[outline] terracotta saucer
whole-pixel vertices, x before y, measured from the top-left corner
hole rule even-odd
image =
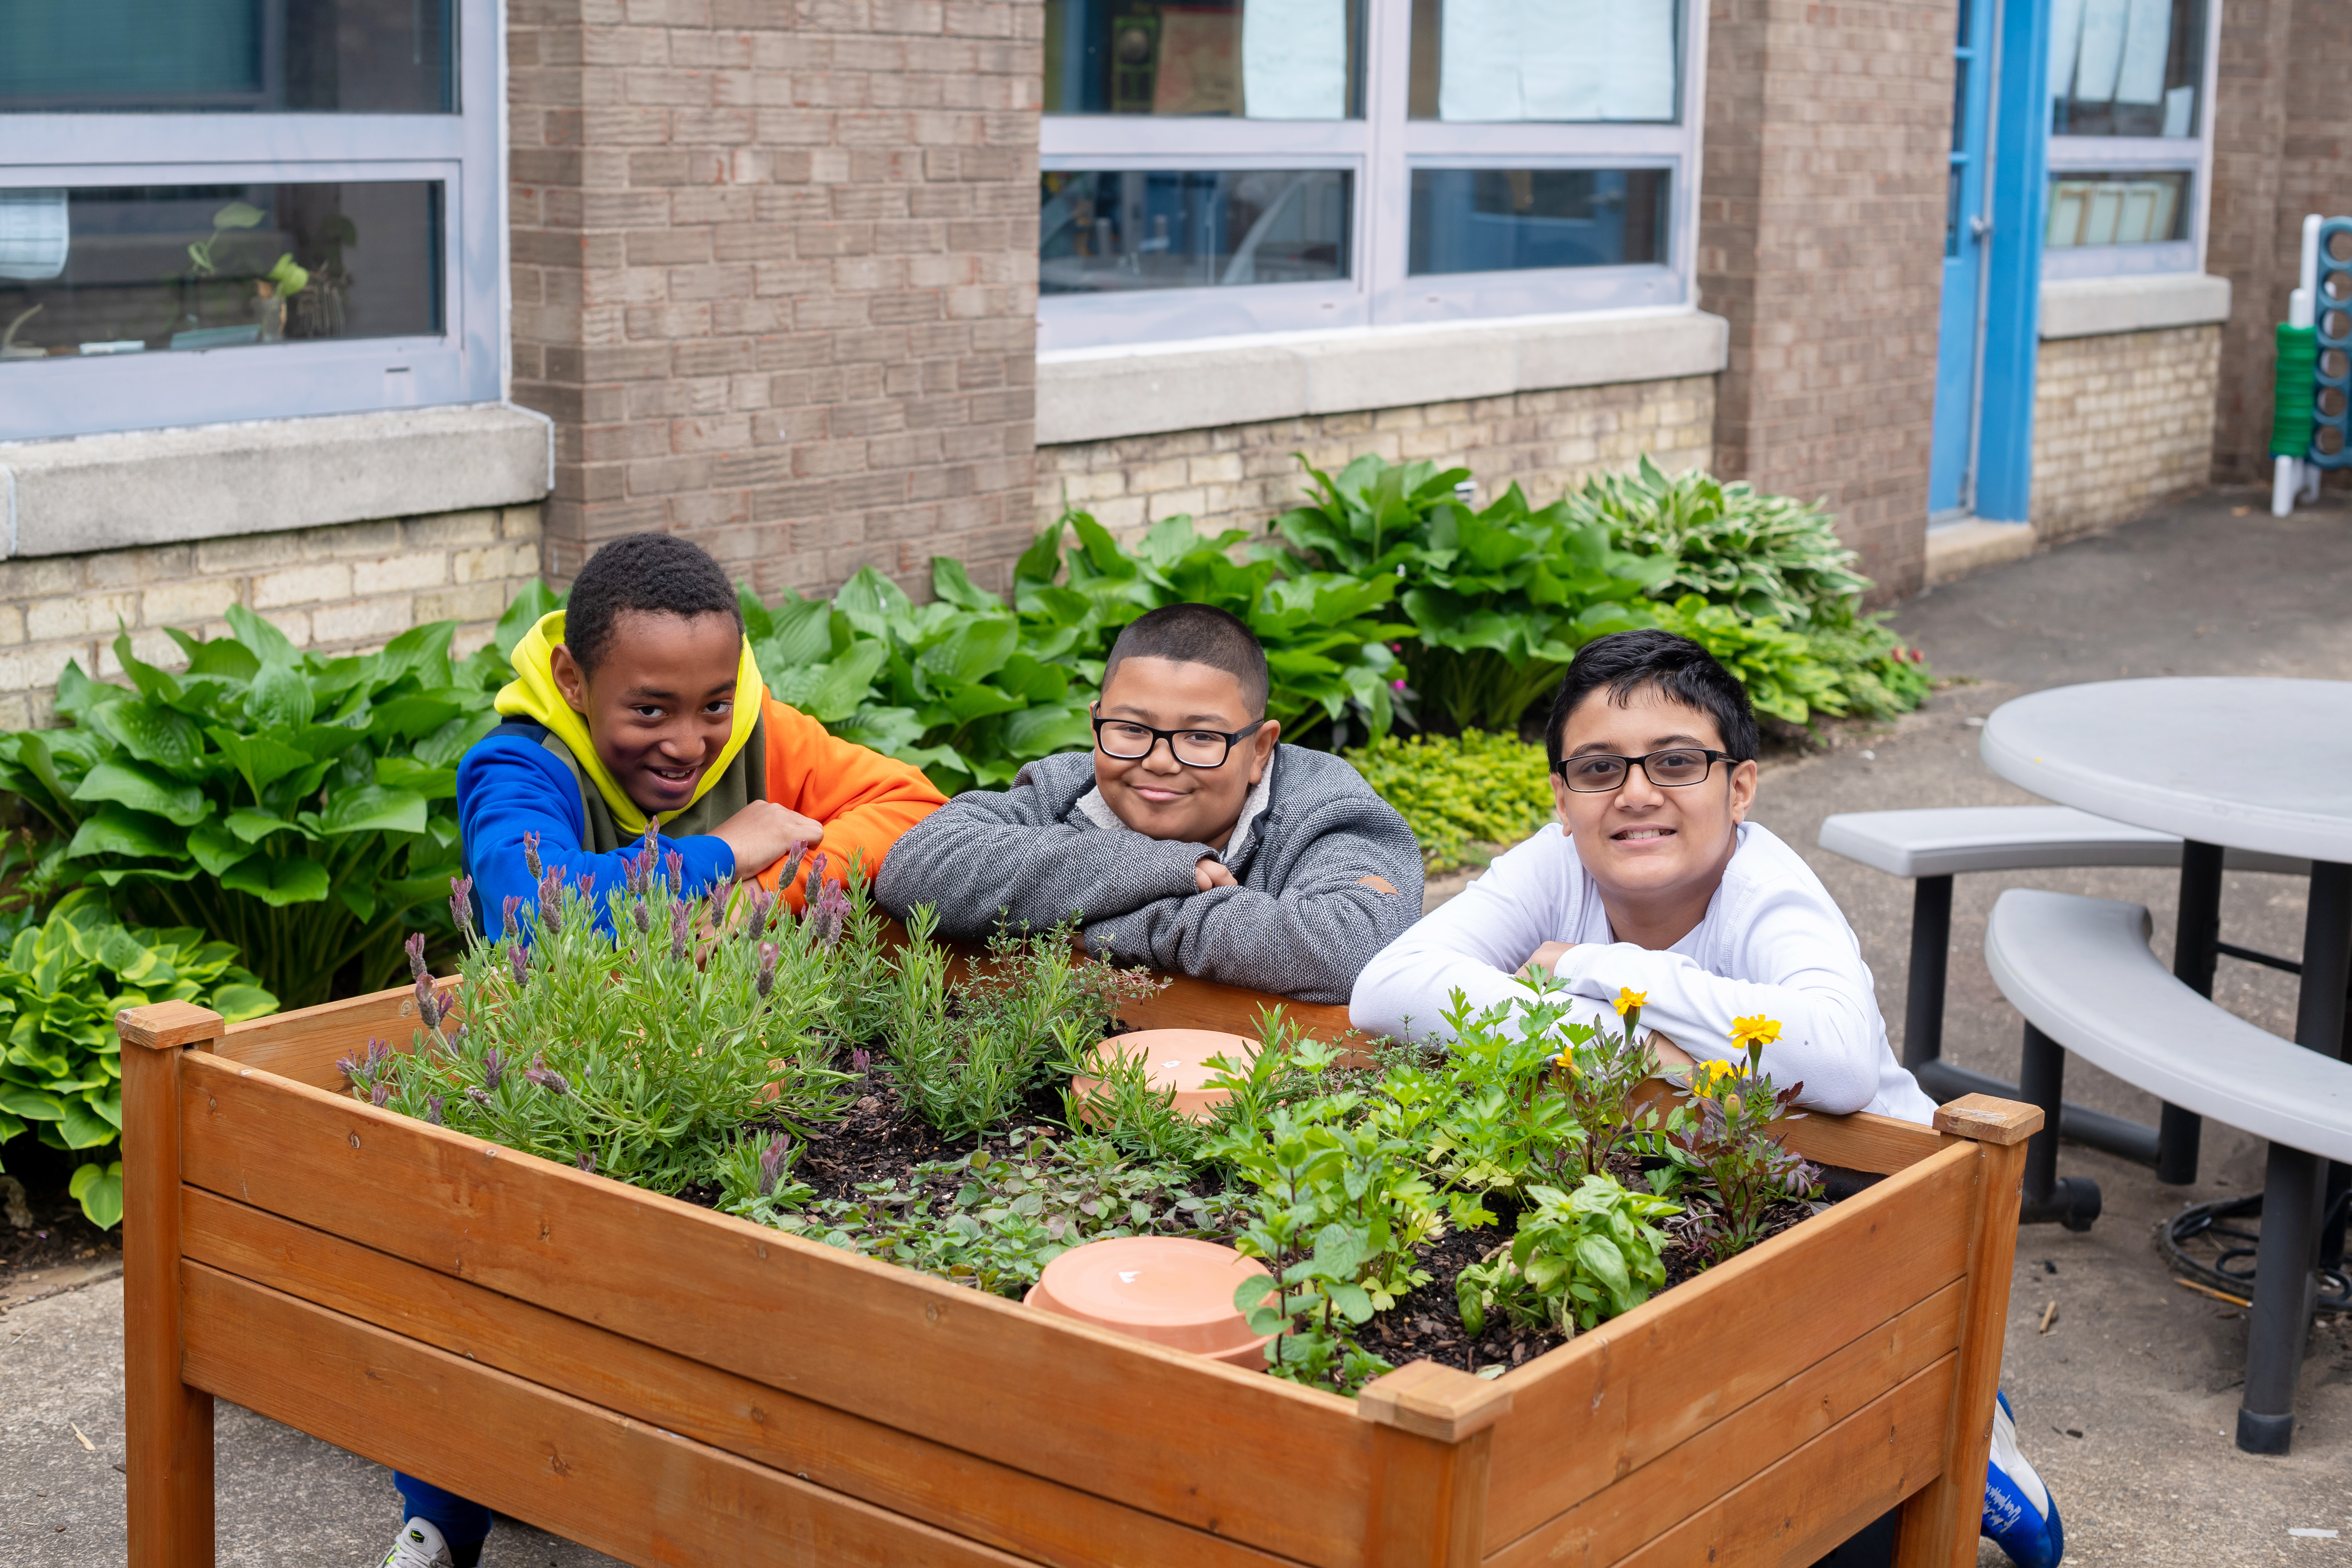
[[[1231,1097],[1226,1090],[1210,1086],[1210,1080],[1220,1069],[1210,1065],[1211,1058],[1223,1057],[1237,1067],[1244,1067],[1256,1055],[1258,1042],[1236,1034],[1190,1028],[1170,1028],[1140,1031],[1105,1039],[1097,1051],[1116,1051],[1128,1059],[1141,1055],[1147,1059],[1147,1081],[1155,1089],[1174,1091],[1174,1110],[1193,1121],[1205,1121]],[[1082,1075],[1073,1079],[1073,1089],[1081,1101],[1090,1099],[1101,1084],[1098,1079]]]
[[[1139,1237],[1100,1240],[1072,1248],[1047,1264],[1039,1281],[1024,1298],[1030,1306],[1250,1369],[1264,1370],[1263,1348],[1273,1336],[1254,1335],[1234,1302],[1234,1293],[1244,1277],[1268,1273],[1261,1262],[1213,1243],[1186,1237]]]

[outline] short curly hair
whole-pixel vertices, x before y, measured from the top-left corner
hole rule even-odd
[[[592,675],[610,651],[619,616],[626,612],[667,613],[690,619],[706,615],[725,615],[741,633],[743,623],[736,592],[722,567],[704,550],[688,541],[667,533],[641,532],[606,542],[585,563],[572,585],[566,605],[564,644],[583,673]]]
[[[1247,625],[1227,611],[1210,605],[1182,601],[1149,611],[1121,630],[1106,659],[1101,684],[1107,690],[1113,674],[1126,658],[1140,657],[1203,664],[1233,675],[1240,686],[1244,708],[1262,718],[1269,694],[1269,669],[1264,648]]]

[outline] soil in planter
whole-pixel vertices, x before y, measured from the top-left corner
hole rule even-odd
[[[27,1226],[16,1226],[12,1213],[14,1191],[0,1184],[0,1298],[8,1297],[13,1281],[25,1274],[62,1265],[105,1263],[120,1257],[120,1230],[101,1231],[84,1216],[79,1203],[68,1194],[70,1162],[26,1138],[11,1142],[7,1173],[22,1184]]]

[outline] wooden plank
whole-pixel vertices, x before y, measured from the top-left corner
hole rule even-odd
[[[2041,1130],[2045,1113],[2037,1106],[1974,1092],[1937,1108],[1934,1123],[1940,1131],[1980,1142],[2002,1145],[2022,1142]]]
[[[1935,1472],[1940,1453],[1944,1415],[1950,1406],[1957,1358],[1947,1357],[1906,1381],[1834,1427],[1619,1560],[1615,1568],[1803,1568],[1912,1493]],[[1976,1540],[1972,1531],[1967,1545],[1973,1562]]]
[[[1958,1141],[1953,1146],[1538,1359],[1507,1377],[1516,1398],[1496,1428],[1489,1541],[1516,1540],[1952,1283],[1966,1268],[1977,1173],[1976,1145]]]
[[[402,987],[227,1026],[213,1050],[222,1058],[327,1091],[348,1089],[348,1080],[334,1064],[341,1058],[363,1052],[370,1038],[378,1038],[397,1050],[410,1050],[417,1026],[414,988]],[[455,975],[436,979],[436,992],[446,999],[458,987]]]
[[[1956,1139],[1911,1122],[1864,1111],[1838,1117],[1811,1111],[1801,1117],[1779,1121],[1773,1125],[1784,1147],[1817,1163],[1860,1171],[1892,1174],[1955,1145]]]
[[[1261,1013],[1276,1005],[1301,1033],[1335,1043],[1361,1042],[1364,1038],[1351,1028],[1346,1005],[1303,1003],[1253,990],[1183,975],[1162,975],[1169,983],[1164,990],[1147,1001],[1124,1006],[1121,1016],[1127,1024],[1144,1028],[1190,1027],[1218,1030],[1257,1037]]]
[[[1011,1568],[1022,1560],[733,1456],[193,1262],[184,1265],[187,1374],[222,1397],[643,1568],[688,1563],[964,1568]]]
[[[1951,1356],[1958,1345],[1965,1284],[1956,1280],[1940,1291],[1538,1528],[1489,1553],[1492,1568],[1531,1568],[1537,1564],[1563,1563],[1599,1568],[1631,1553],[1657,1531],[1660,1522],[1687,1512],[1694,1499],[1727,1492],[1933,1363]]]
[[[1376,1568],[1476,1568],[1482,1559],[1483,1527],[1489,1497],[1491,1428],[1482,1428],[1455,1443],[1447,1444],[1400,1426],[1376,1426],[1374,1483],[1366,1511],[1365,1561]]]
[[[1968,1294],[1961,1336],[1958,1375],[1937,1479],[1904,1507],[1895,1560],[1899,1568],[1968,1568],[1975,1560],[2012,1275],[2022,1173],[2032,1126],[2014,1141],[1977,1143],[1981,1171],[1970,1234]]]
[[[181,1264],[182,1047],[210,1038],[221,1026],[218,1016],[180,1002],[124,1010],[116,1020],[122,1041],[124,1176],[123,1255],[124,1264],[123,1342],[125,1373],[128,1560],[133,1568],[209,1568],[214,1561],[214,1415],[212,1399],[183,1383],[179,1278]]]
[[[190,1055],[182,1100],[186,1181],[337,1236],[795,1394],[1283,1555],[1333,1565],[1360,1563],[1373,1430],[1346,1399],[1158,1347],[530,1157],[208,1056]]]
[[[827,1488],[1046,1564],[1096,1563],[1113,1542],[1122,1562],[1224,1568],[1269,1568],[1284,1560],[770,1388],[198,1189],[187,1188],[184,1205],[186,1257],[215,1268]]]

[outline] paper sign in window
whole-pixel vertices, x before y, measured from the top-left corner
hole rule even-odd
[[[1247,0],[1242,21],[1243,92],[1246,115],[1258,120],[1338,120],[1346,116],[1348,90],[1345,0]]]
[[[1672,121],[1675,108],[1675,0],[1445,0],[1441,25],[1440,118],[1464,121]]]

